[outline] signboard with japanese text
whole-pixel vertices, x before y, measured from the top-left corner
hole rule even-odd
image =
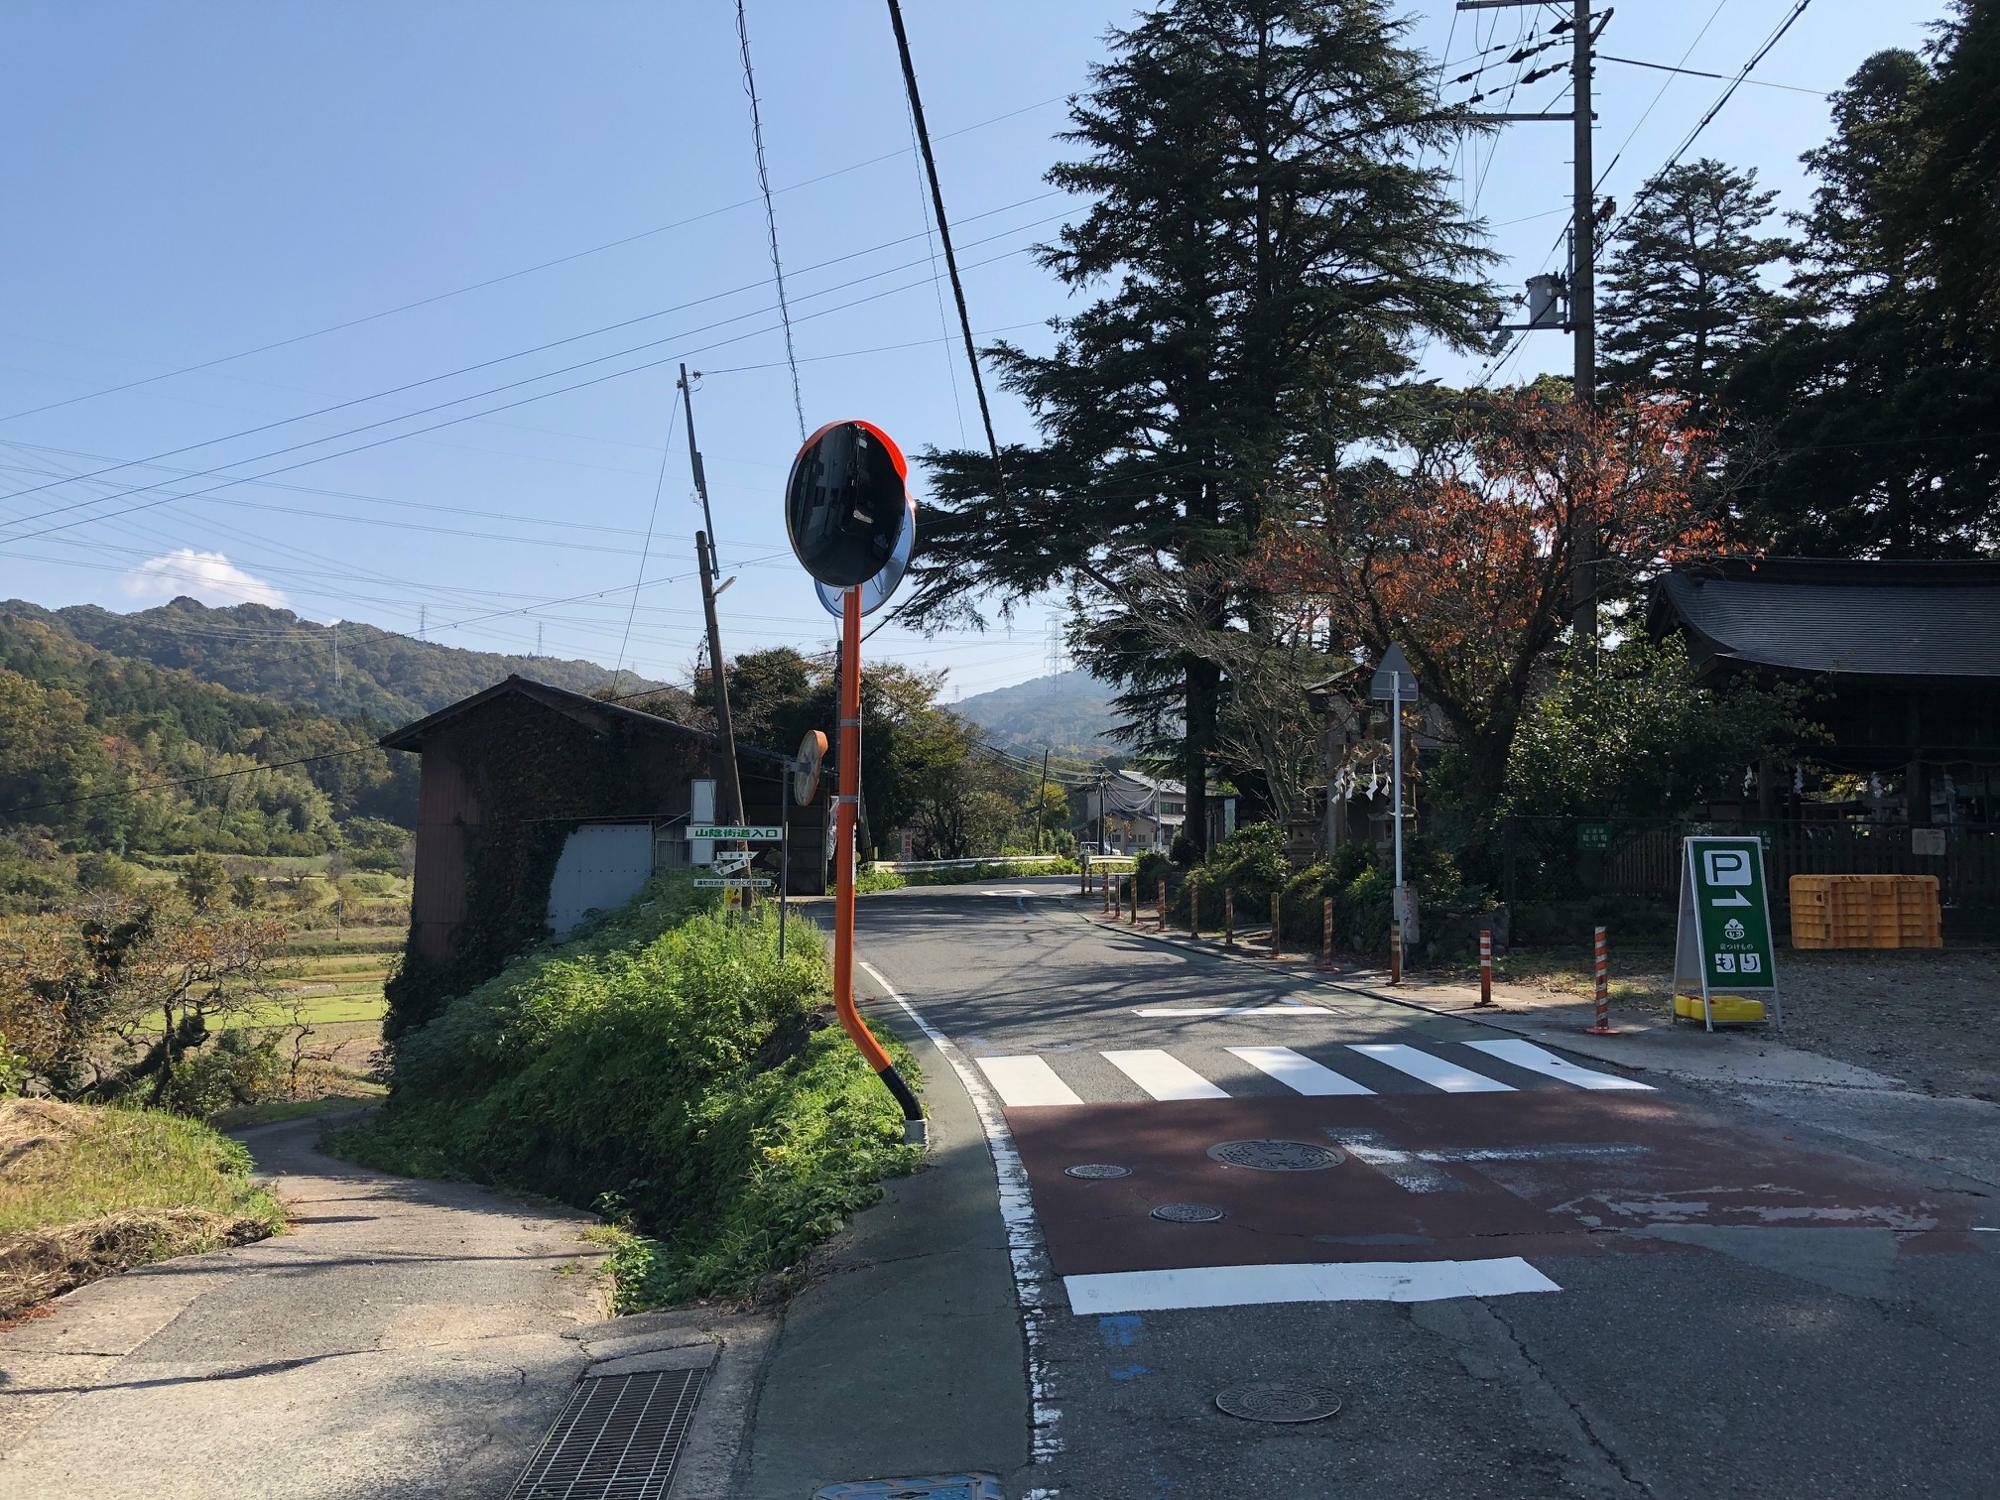
[[[1694,836],[1684,840],[1675,978],[1675,994],[1700,992],[1704,1024],[1713,1029],[1716,994],[1768,1000],[1775,1016],[1777,980],[1761,839],[1756,837]]]

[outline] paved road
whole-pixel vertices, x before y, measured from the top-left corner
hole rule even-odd
[[[1019,1254],[1038,1462],[1008,1477],[1009,1493],[1140,1500],[1202,1496],[1761,1496],[2000,1494],[1993,1372],[2000,1367],[2000,1236],[1971,1232],[2000,1218],[1975,1185],[1739,1107],[1443,1017],[1094,925],[1050,880],[957,890],[910,890],[862,904],[862,953],[947,1045],[986,1111]],[[1332,1419],[1294,1426],[1245,1421],[1216,1410],[1218,1392],[1260,1382],[1329,1392],[1344,1404]],[[1173,1203],[1221,1216],[1191,1224],[1154,1217]],[[1126,1168],[1115,1178],[1070,1175],[1087,1164]],[[1017,1160],[1028,1192],[1010,1191]]]
[[[56,1301],[52,1313],[0,1334],[0,1495],[130,1500],[502,1496],[589,1362],[583,1343],[603,1302],[593,1271],[601,1256],[579,1236],[589,1217],[458,1184],[400,1180],[323,1157],[313,1149],[318,1123],[307,1121],[247,1131],[243,1137],[296,1215],[292,1232],[254,1245],[168,1262],[94,1284]]]

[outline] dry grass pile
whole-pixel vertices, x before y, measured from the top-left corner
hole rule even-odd
[[[242,1146],[199,1122],[151,1111],[80,1106],[35,1099],[0,1100],[0,1318],[6,1318],[64,1291],[121,1270],[166,1258],[263,1238],[282,1225],[282,1212],[274,1199],[250,1179],[251,1160]]]

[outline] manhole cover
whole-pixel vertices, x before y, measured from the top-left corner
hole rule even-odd
[[[1212,1205],[1197,1203],[1170,1203],[1155,1208],[1150,1212],[1153,1218],[1168,1222],[1188,1224],[1213,1222],[1224,1218],[1224,1210]]]
[[[1300,1423],[1316,1421],[1332,1416],[1342,1408],[1342,1400],[1326,1387],[1290,1382],[1266,1382],[1228,1389],[1215,1396],[1215,1404],[1222,1412],[1242,1419],[1271,1423]]]
[[[1339,1151],[1312,1143],[1287,1140],[1242,1140],[1220,1143],[1208,1149],[1207,1156],[1221,1164],[1266,1171],[1308,1171],[1329,1168],[1340,1164],[1345,1158]]]
[[[1122,1178],[1130,1175],[1130,1169],[1120,1165],[1101,1163],[1089,1163],[1064,1168],[1065,1175],[1080,1179],[1095,1180]]]

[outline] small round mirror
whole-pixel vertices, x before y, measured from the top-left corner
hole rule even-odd
[[[906,499],[907,510],[905,524],[889,559],[877,573],[861,585],[861,611],[865,616],[875,611],[894,594],[906,571],[913,554],[916,531],[916,509],[914,497]],[[834,588],[823,582],[815,582],[815,589],[823,607],[836,618],[842,617],[844,590]]]

